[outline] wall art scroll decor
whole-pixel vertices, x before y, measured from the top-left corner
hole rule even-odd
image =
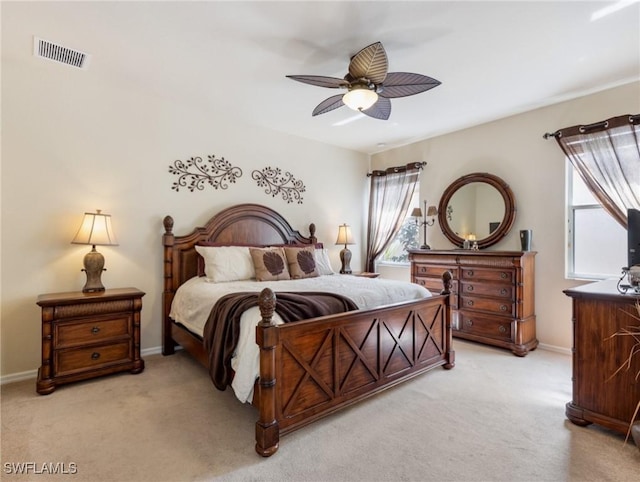
[[[206,161],[199,157],[192,157],[186,161],[176,160],[173,165],[169,165],[169,172],[179,176],[178,180],[172,184],[172,190],[179,191],[179,187],[186,187],[192,192],[196,190],[203,190],[207,183],[216,189],[227,189],[229,183],[235,183],[237,179],[241,177],[243,173],[241,169],[233,165],[223,157],[218,159],[213,155],[209,155]]]
[[[256,181],[258,186],[265,188],[265,193],[275,197],[280,194],[287,203],[295,201],[299,204],[303,204],[303,198],[300,193],[305,192],[305,187],[302,181],[295,179],[291,173],[287,172],[283,174],[280,168],[265,167],[262,171],[254,170],[251,177]]]

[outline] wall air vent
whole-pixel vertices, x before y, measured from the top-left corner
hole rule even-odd
[[[37,57],[43,58],[68,65],[81,69],[86,70],[89,65],[90,55],[80,51],[68,48],[52,42],[36,37],[34,37],[34,55]]]

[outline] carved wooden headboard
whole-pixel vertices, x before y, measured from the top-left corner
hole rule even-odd
[[[281,215],[270,208],[256,204],[240,204],[226,209],[216,214],[202,227],[196,227],[191,233],[184,236],[175,236],[172,231],[174,222],[172,216],[166,216],[163,221],[165,232],[163,236],[164,254],[164,291],[163,296],[164,316],[168,316],[173,296],[178,287],[191,278],[202,273],[202,266],[194,246],[201,244],[268,246],[282,244],[318,244],[315,235],[315,224],[309,226],[310,236],[306,237],[292,227]]]

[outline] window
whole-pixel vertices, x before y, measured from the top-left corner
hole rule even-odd
[[[379,261],[384,263],[395,264],[408,264],[409,262],[407,249],[417,249],[420,244],[418,238],[418,226],[415,221],[410,215],[414,207],[417,207],[419,203],[419,186],[416,185],[405,219],[400,229],[390,244],[380,257]]]
[[[567,215],[567,277],[585,279],[601,279],[617,277],[621,274],[621,268],[627,265],[626,255],[627,231],[605,211],[587,188],[580,176],[567,159],[567,198],[568,202]]]

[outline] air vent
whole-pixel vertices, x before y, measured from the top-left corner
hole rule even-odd
[[[43,58],[68,65],[85,70],[88,68],[89,62],[91,56],[83,52],[65,47],[60,45],[34,36],[34,55],[38,57]]]

